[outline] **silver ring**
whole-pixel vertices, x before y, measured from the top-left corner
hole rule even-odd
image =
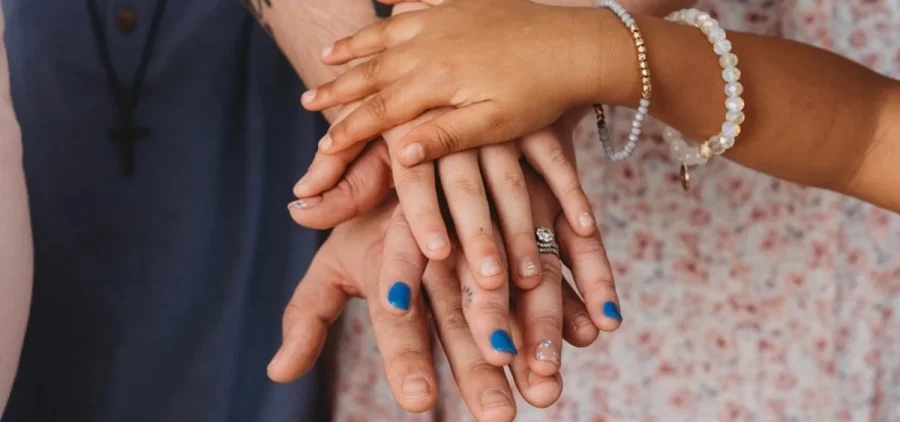
[[[542,226],[535,228],[535,237],[538,251],[542,254],[552,254],[558,257],[560,256],[558,245],[555,240],[555,236],[551,229],[547,227]]]

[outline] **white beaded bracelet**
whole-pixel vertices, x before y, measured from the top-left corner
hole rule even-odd
[[[709,158],[722,154],[733,146],[736,138],[741,132],[740,124],[744,122],[744,101],[741,97],[744,88],[739,81],[741,73],[737,66],[738,58],[731,50],[731,42],[727,40],[725,31],[720,26],[718,22],[707,13],[694,9],[685,9],[669,14],[668,20],[695,26],[705,34],[719,58],[719,63],[722,69],[722,77],[725,82],[726,106],[725,121],[720,132],[698,146],[685,140],[679,132],[671,128],[664,129],[663,137],[670,145],[673,154],[682,163],[681,170],[682,185],[686,191],[690,186],[689,167],[705,164]]]
[[[650,81],[650,70],[647,62],[646,47],[640,31],[634,20],[621,4],[613,0],[598,0],[594,7],[610,9],[622,22],[631,33],[638,53],[638,65],[642,78],[642,87],[641,98],[637,112],[633,119],[627,143],[621,150],[615,152],[606,124],[605,114],[601,105],[595,103],[594,108],[597,121],[598,135],[607,158],[611,161],[620,161],[630,157],[636,146],[642,125],[647,116],[650,103],[651,86]]]

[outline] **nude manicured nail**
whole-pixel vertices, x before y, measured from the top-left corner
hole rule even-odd
[[[535,357],[538,361],[549,362],[559,366],[561,361],[560,354],[561,356],[560,346],[550,340],[543,340],[537,345]]]
[[[594,219],[592,215],[588,213],[582,213],[578,218],[579,225],[584,228],[588,228],[592,227],[596,224]]]
[[[426,248],[430,251],[437,251],[442,249],[446,247],[448,243],[446,239],[442,236],[434,236],[428,239],[426,243]]]
[[[499,260],[495,258],[488,258],[483,260],[480,266],[479,270],[479,274],[484,277],[490,277],[495,276],[501,274],[502,270]]]
[[[316,89],[312,89],[305,92],[301,95],[301,101],[304,103],[308,103],[312,102],[315,98],[316,94]]]
[[[299,199],[290,203],[287,207],[295,209],[305,210],[313,208],[321,203],[323,199],[322,196],[314,196],[306,198]]]
[[[333,51],[333,45],[330,45],[323,48],[320,53],[322,58],[327,58]]]
[[[401,388],[403,395],[407,398],[416,398],[430,395],[430,385],[427,379],[423,376],[419,374],[410,374],[404,380]]]
[[[520,265],[519,271],[519,275],[523,277],[531,277],[540,275],[541,271],[540,266],[538,262],[535,258],[531,257],[523,260]]]

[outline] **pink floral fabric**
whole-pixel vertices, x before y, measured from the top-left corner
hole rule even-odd
[[[577,135],[583,181],[595,205],[617,279],[625,322],[617,333],[603,335],[590,349],[564,349],[562,372],[566,386],[559,402],[547,410],[534,409],[520,400],[518,422],[678,422],[710,422],[851,421],[900,422],[900,216],[837,194],[784,183],[722,159],[694,172],[694,188],[687,194],[677,185],[677,168],[655,128],[630,161],[610,165],[605,159],[589,123]],[[900,78],[900,0],[702,0],[700,8],[714,12],[724,27],[785,37],[831,49],[889,75]],[[395,404],[385,379],[364,303],[357,302],[347,310],[339,351],[335,421],[436,421],[459,422],[473,420],[453,383],[445,360],[440,360],[442,399],[435,411],[420,415],[407,414]],[[627,113],[617,113],[612,130],[628,128]]]

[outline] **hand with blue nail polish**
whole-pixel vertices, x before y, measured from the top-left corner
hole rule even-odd
[[[387,299],[388,303],[395,308],[404,312],[409,310],[411,295],[410,288],[408,284],[401,281],[395,281],[388,290]]]
[[[518,354],[517,350],[511,336],[507,331],[498,329],[491,334],[490,341],[491,346],[498,352],[507,353],[514,355]]]
[[[422,268],[410,272],[422,280],[431,300],[427,306],[421,295],[413,295],[406,280],[391,280],[381,293],[378,276],[383,267],[393,265],[384,260],[383,248],[392,231],[405,229],[394,220],[401,215],[395,201],[388,201],[365,215],[338,226],[318,252],[286,309],[283,320],[284,342],[268,367],[269,376],[277,382],[288,382],[299,377],[312,368],[324,344],[330,323],[336,321],[350,297],[359,296],[367,300],[379,350],[386,365],[385,371],[398,403],[409,411],[421,411],[431,406],[438,395],[426,308],[430,306],[436,331],[470,409],[478,421],[512,420],[516,407],[512,390],[502,367],[486,370],[483,365],[470,365],[483,360],[482,351],[471,331],[458,329],[463,302],[458,262],[466,262],[457,256],[442,262],[435,261]],[[552,404],[560,394],[562,385],[558,374],[544,376],[531,372],[526,358],[516,354],[516,342],[522,339],[520,326],[512,320],[511,328],[489,336],[496,350],[512,357],[510,368],[522,395],[530,404],[542,407]],[[398,243],[391,246],[416,251],[414,240],[407,234],[393,237]],[[586,314],[584,303],[571,301],[566,314],[575,317]],[[575,345],[594,340],[576,334],[569,338]],[[394,315],[380,302],[406,310],[402,315]],[[568,326],[585,326],[574,320],[567,320]]]

